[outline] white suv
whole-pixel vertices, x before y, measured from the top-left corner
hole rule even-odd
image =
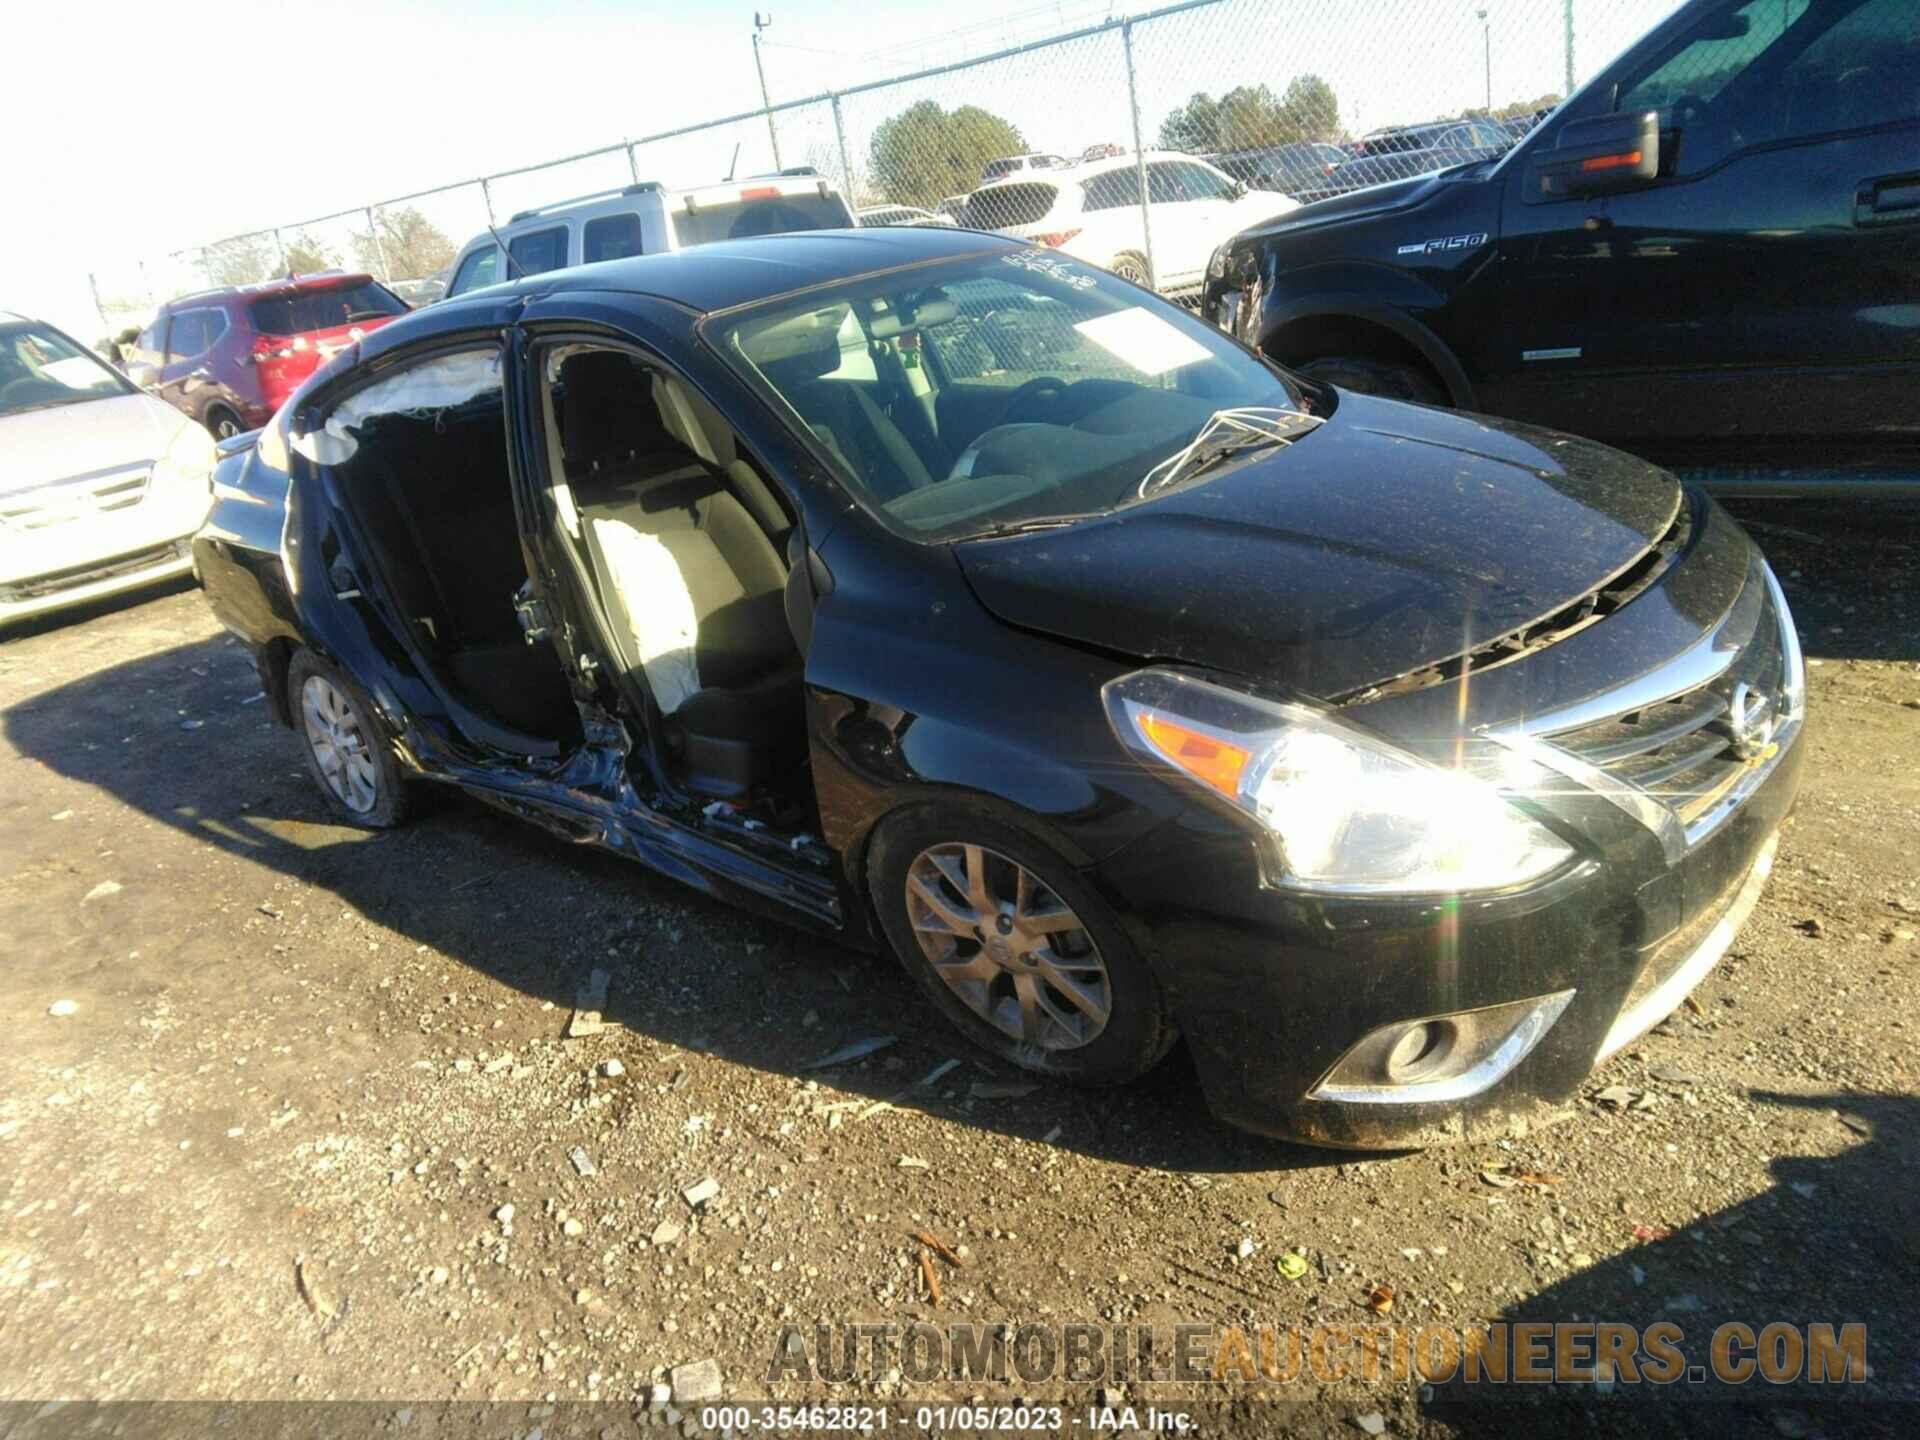
[[[1146,232],[1141,209],[1140,172],[1144,163],[1151,222],[1153,278],[1162,294],[1198,290],[1213,250],[1237,232],[1298,208],[1297,202],[1275,192],[1251,190],[1216,168],[1184,153],[1151,151],[1138,158],[1130,154],[1020,176],[975,190],[968,199],[965,224],[1036,241],[1101,266],[1141,285],[1149,284]]]
[[[807,166],[775,174],[678,191],[652,181],[519,212],[504,226],[475,235],[457,257],[446,293],[449,298],[496,283],[564,267],[687,248],[712,241],[805,230],[854,227],[857,222],[834,184]]]

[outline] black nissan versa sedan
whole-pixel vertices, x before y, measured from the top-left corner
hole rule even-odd
[[[783,236],[542,274],[404,316],[337,358],[215,472],[216,503],[195,551],[216,614],[255,651],[267,694],[341,817],[371,827],[400,822],[414,781],[437,780],[745,906],[897,954],[952,1023],[1001,1060],[1071,1081],[1123,1082],[1186,1038],[1213,1109],[1235,1124],[1339,1146],[1414,1145],[1521,1120],[1673,1009],[1724,951],[1762,886],[1802,765],[1803,667],[1782,593],[1756,548],[1720,507],[1638,460],[1569,436],[1369,397],[1299,379],[1153,294],[1067,257],[975,231],[904,229]]]

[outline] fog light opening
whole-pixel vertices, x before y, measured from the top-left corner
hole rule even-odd
[[[1444,1067],[1454,1047],[1458,1034],[1457,1028],[1451,1020],[1430,1020],[1406,1026],[1393,1043],[1386,1057],[1385,1068],[1388,1080],[1394,1084],[1409,1083]]]

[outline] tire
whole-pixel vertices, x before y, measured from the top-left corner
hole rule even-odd
[[[386,735],[375,718],[376,711],[364,691],[338,668],[305,649],[295,654],[287,669],[286,686],[289,708],[313,779],[335,815],[346,823],[365,829],[389,829],[401,824],[409,811],[409,791]]]
[[[1107,268],[1116,276],[1148,290],[1153,289],[1149,276],[1148,267],[1144,257],[1135,252],[1122,252],[1114,258]]]
[[[224,440],[241,433],[245,427],[237,416],[225,408],[216,406],[207,411],[205,427],[212,435],[216,441]]]
[[[898,957],[943,1014],[978,1047],[1023,1069],[1075,1083],[1110,1086],[1135,1079],[1157,1065],[1177,1039],[1161,985],[1106,902],[1072,867],[1036,838],[962,804],[915,808],[884,820],[869,846],[867,875],[878,918]],[[971,881],[974,856],[982,865],[995,925],[959,933],[981,911]],[[1025,915],[1051,924],[1031,931],[1016,920],[1023,897]],[[1020,869],[1029,877],[1024,892],[1017,881]]]
[[[1298,372],[1316,380],[1342,388],[1380,397],[1446,407],[1450,401],[1445,389],[1431,372],[1417,365],[1353,357],[1325,357],[1292,366]]]

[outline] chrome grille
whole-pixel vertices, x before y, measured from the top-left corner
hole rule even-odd
[[[1800,722],[1803,682],[1792,622],[1770,573],[1760,569],[1750,584],[1759,609],[1749,637],[1708,680],[1562,729],[1546,725],[1534,733],[1581,766],[1600,773],[1616,785],[1653,798],[1677,819],[1689,843],[1705,838],[1764,774]]]
[[[0,524],[24,533],[42,530],[99,514],[134,508],[144,499],[150,482],[151,465],[143,464],[135,466],[120,466],[0,498]]]

